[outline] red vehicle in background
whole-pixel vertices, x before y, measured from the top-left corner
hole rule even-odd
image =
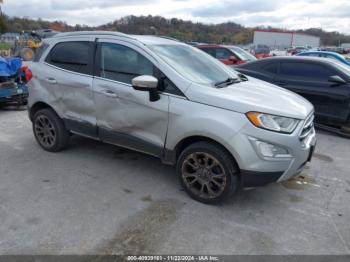
[[[235,46],[225,45],[210,45],[204,44],[206,45],[197,45],[196,47],[202,50],[227,65],[234,66],[257,60],[254,56],[249,53],[241,48]]]
[[[273,56],[269,53],[271,52],[270,47],[266,46],[268,45],[256,44],[258,45],[254,45],[250,46],[250,48],[249,52],[253,55],[258,59],[261,59]]]
[[[273,56],[269,54],[257,54],[254,56],[258,59],[261,59],[271,57]]]

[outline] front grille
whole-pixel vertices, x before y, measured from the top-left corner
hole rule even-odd
[[[314,115],[312,113],[306,120],[303,127],[299,137],[301,139],[299,140],[304,140],[309,134],[313,132],[314,128],[314,122],[313,124],[314,119]]]

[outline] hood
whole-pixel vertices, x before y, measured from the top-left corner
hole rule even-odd
[[[250,111],[254,111],[289,117],[299,119],[305,119],[313,110],[313,105],[302,97],[292,92],[263,81],[248,76],[248,81],[238,83],[222,88],[216,88],[194,84],[191,85],[186,92],[186,96],[192,101],[206,104],[242,113],[246,113]]]

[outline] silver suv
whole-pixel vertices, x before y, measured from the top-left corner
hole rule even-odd
[[[308,101],[293,93],[264,82],[238,73],[200,50],[177,41],[161,37],[128,35],[112,32],[76,32],[59,34],[46,40],[31,67],[34,77],[30,83],[29,112],[36,140],[43,149],[54,152],[64,149],[67,145],[71,134],[76,134],[146,153],[160,158],[164,163],[176,165],[176,171],[184,188],[191,197],[204,203],[217,203],[229,197],[239,186],[253,187],[287,179],[299,173],[311,157],[316,140],[313,124],[313,107]]]

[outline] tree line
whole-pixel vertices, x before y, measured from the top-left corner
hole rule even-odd
[[[254,30],[259,29],[277,29],[270,27],[259,27],[249,28],[233,22],[229,22],[217,24],[205,24],[197,22],[187,21],[175,18],[168,19],[160,16],[126,16],[109,23],[93,27],[86,25],[70,25],[63,21],[56,21],[52,22],[39,19],[35,20],[27,17],[23,18],[15,17],[9,17],[5,15],[0,17],[0,32],[17,32],[37,30],[50,28],[59,31],[99,30],[117,31],[130,34],[145,34],[169,36],[185,42],[191,41],[205,43],[232,44],[237,44],[242,45],[252,43],[253,39]],[[350,43],[350,35],[342,34],[338,32],[328,32],[318,28],[313,28],[304,30],[296,30],[299,32],[321,37],[321,45],[336,46],[342,43]]]

